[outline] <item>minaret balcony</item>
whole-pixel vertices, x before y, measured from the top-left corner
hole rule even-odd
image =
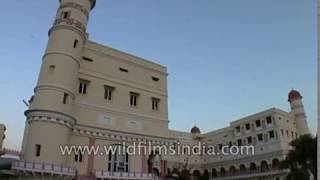
[[[52,28],[51,27],[48,33],[49,37],[50,35],[53,30],[60,29],[69,29],[80,34],[82,36],[83,40],[86,40],[87,36],[86,31],[86,26],[79,21],[75,19],[69,18],[64,18],[66,19],[60,18],[54,21]]]

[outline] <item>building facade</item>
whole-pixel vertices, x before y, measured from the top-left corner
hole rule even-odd
[[[24,179],[37,177],[79,179],[152,179],[170,174],[177,171],[187,171],[195,176],[202,174],[215,179],[281,179],[288,171],[279,169],[279,163],[290,149],[289,142],[303,134],[309,133],[301,95],[298,91],[292,90],[289,94],[289,101],[291,108],[291,112],[286,112],[276,108],[272,108],[232,122],[228,127],[207,133],[201,133],[199,128],[195,127],[190,132],[181,132],[168,129],[168,108],[167,71],[166,67],[146,60],[96,43],[88,40],[87,26],[90,12],[95,6],[96,0],[60,0],[60,5],[53,25],[49,31],[49,39],[47,48],[44,54],[40,73],[29,108],[25,113],[26,117],[26,123],[22,147],[21,161],[16,162],[12,168]],[[206,154],[192,155],[175,155],[161,154],[155,151],[147,154],[88,154],[75,151],[68,155],[62,154],[61,147],[77,145],[94,147],[109,146],[123,146],[127,147],[136,143],[158,145],[176,148],[180,144],[196,145],[200,143],[210,144],[220,147],[228,145],[232,146],[253,145],[256,150],[255,155],[221,156],[211,156]]]

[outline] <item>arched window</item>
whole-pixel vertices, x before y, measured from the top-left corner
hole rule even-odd
[[[152,171],[155,176],[160,176],[160,173],[158,169],[157,168],[153,168]]]
[[[129,172],[129,157],[125,147],[124,147],[120,145],[113,145],[112,148],[114,148],[113,151],[108,151],[110,152],[108,155],[108,171],[111,172]]]

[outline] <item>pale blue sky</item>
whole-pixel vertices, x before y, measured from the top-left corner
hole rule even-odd
[[[317,125],[316,118],[316,0],[175,0],[97,0],[97,5],[92,13],[88,29],[92,40],[156,62],[167,66],[169,75],[169,110],[170,128],[188,131],[195,123],[205,132],[227,126],[229,122],[245,116],[274,106],[288,111],[287,94],[291,88],[296,88],[302,93],[310,127],[314,133]],[[52,24],[58,4],[58,0],[11,0],[2,2],[0,9],[0,14],[2,18],[0,33],[1,39],[0,47],[1,61],[0,78],[1,98],[0,122],[7,125],[7,133],[6,146],[12,148],[20,148],[25,119],[23,113],[26,108],[22,103],[22,99],[28,99],[33,93],[41,63],[41,59],[48,39],[47,34],[49,29]]]

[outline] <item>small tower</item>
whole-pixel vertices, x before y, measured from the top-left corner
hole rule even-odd
[[[292,89],[288,95],[288,102],[290,103],[291,109],[291,113],[294,117],[296,122],[296,125],[300,135],[308,134],[310,133],[309,130],[306,119],[306,115],[304,109],[304,107],[302,101],[302,97],[299,91]]]
[[[90,11],[94,8],[96,0],[59,0],[60,4],[52,28],[48,31],[49,39],[46,51],[43,56],[41,69],[38,80],[29,109],[25,113],[27,118],[25,131],[25,135],[22,146],[23,160],[33,162],[40,162],[58,164],[65,164],[67,156],[63,156],[60,151],[59,146],[68,144],[71,131],[76,122],[73,113],[73,108],[78,80],[78,72],[82,55],[83,47],[87,40],[87,36],[86,29],[89,18]]]
[[[6,129],[5,125],[1,124],[0,125],[0,156],[3,155],[4,151],[3,150],[3,142],[5,138],[5,133]]]
[[[190,133],[191,131],[192,137],[194,140],[198,140],[201,139],[201,133],[200,129],[196,126],[195,126],[191,129]]]

